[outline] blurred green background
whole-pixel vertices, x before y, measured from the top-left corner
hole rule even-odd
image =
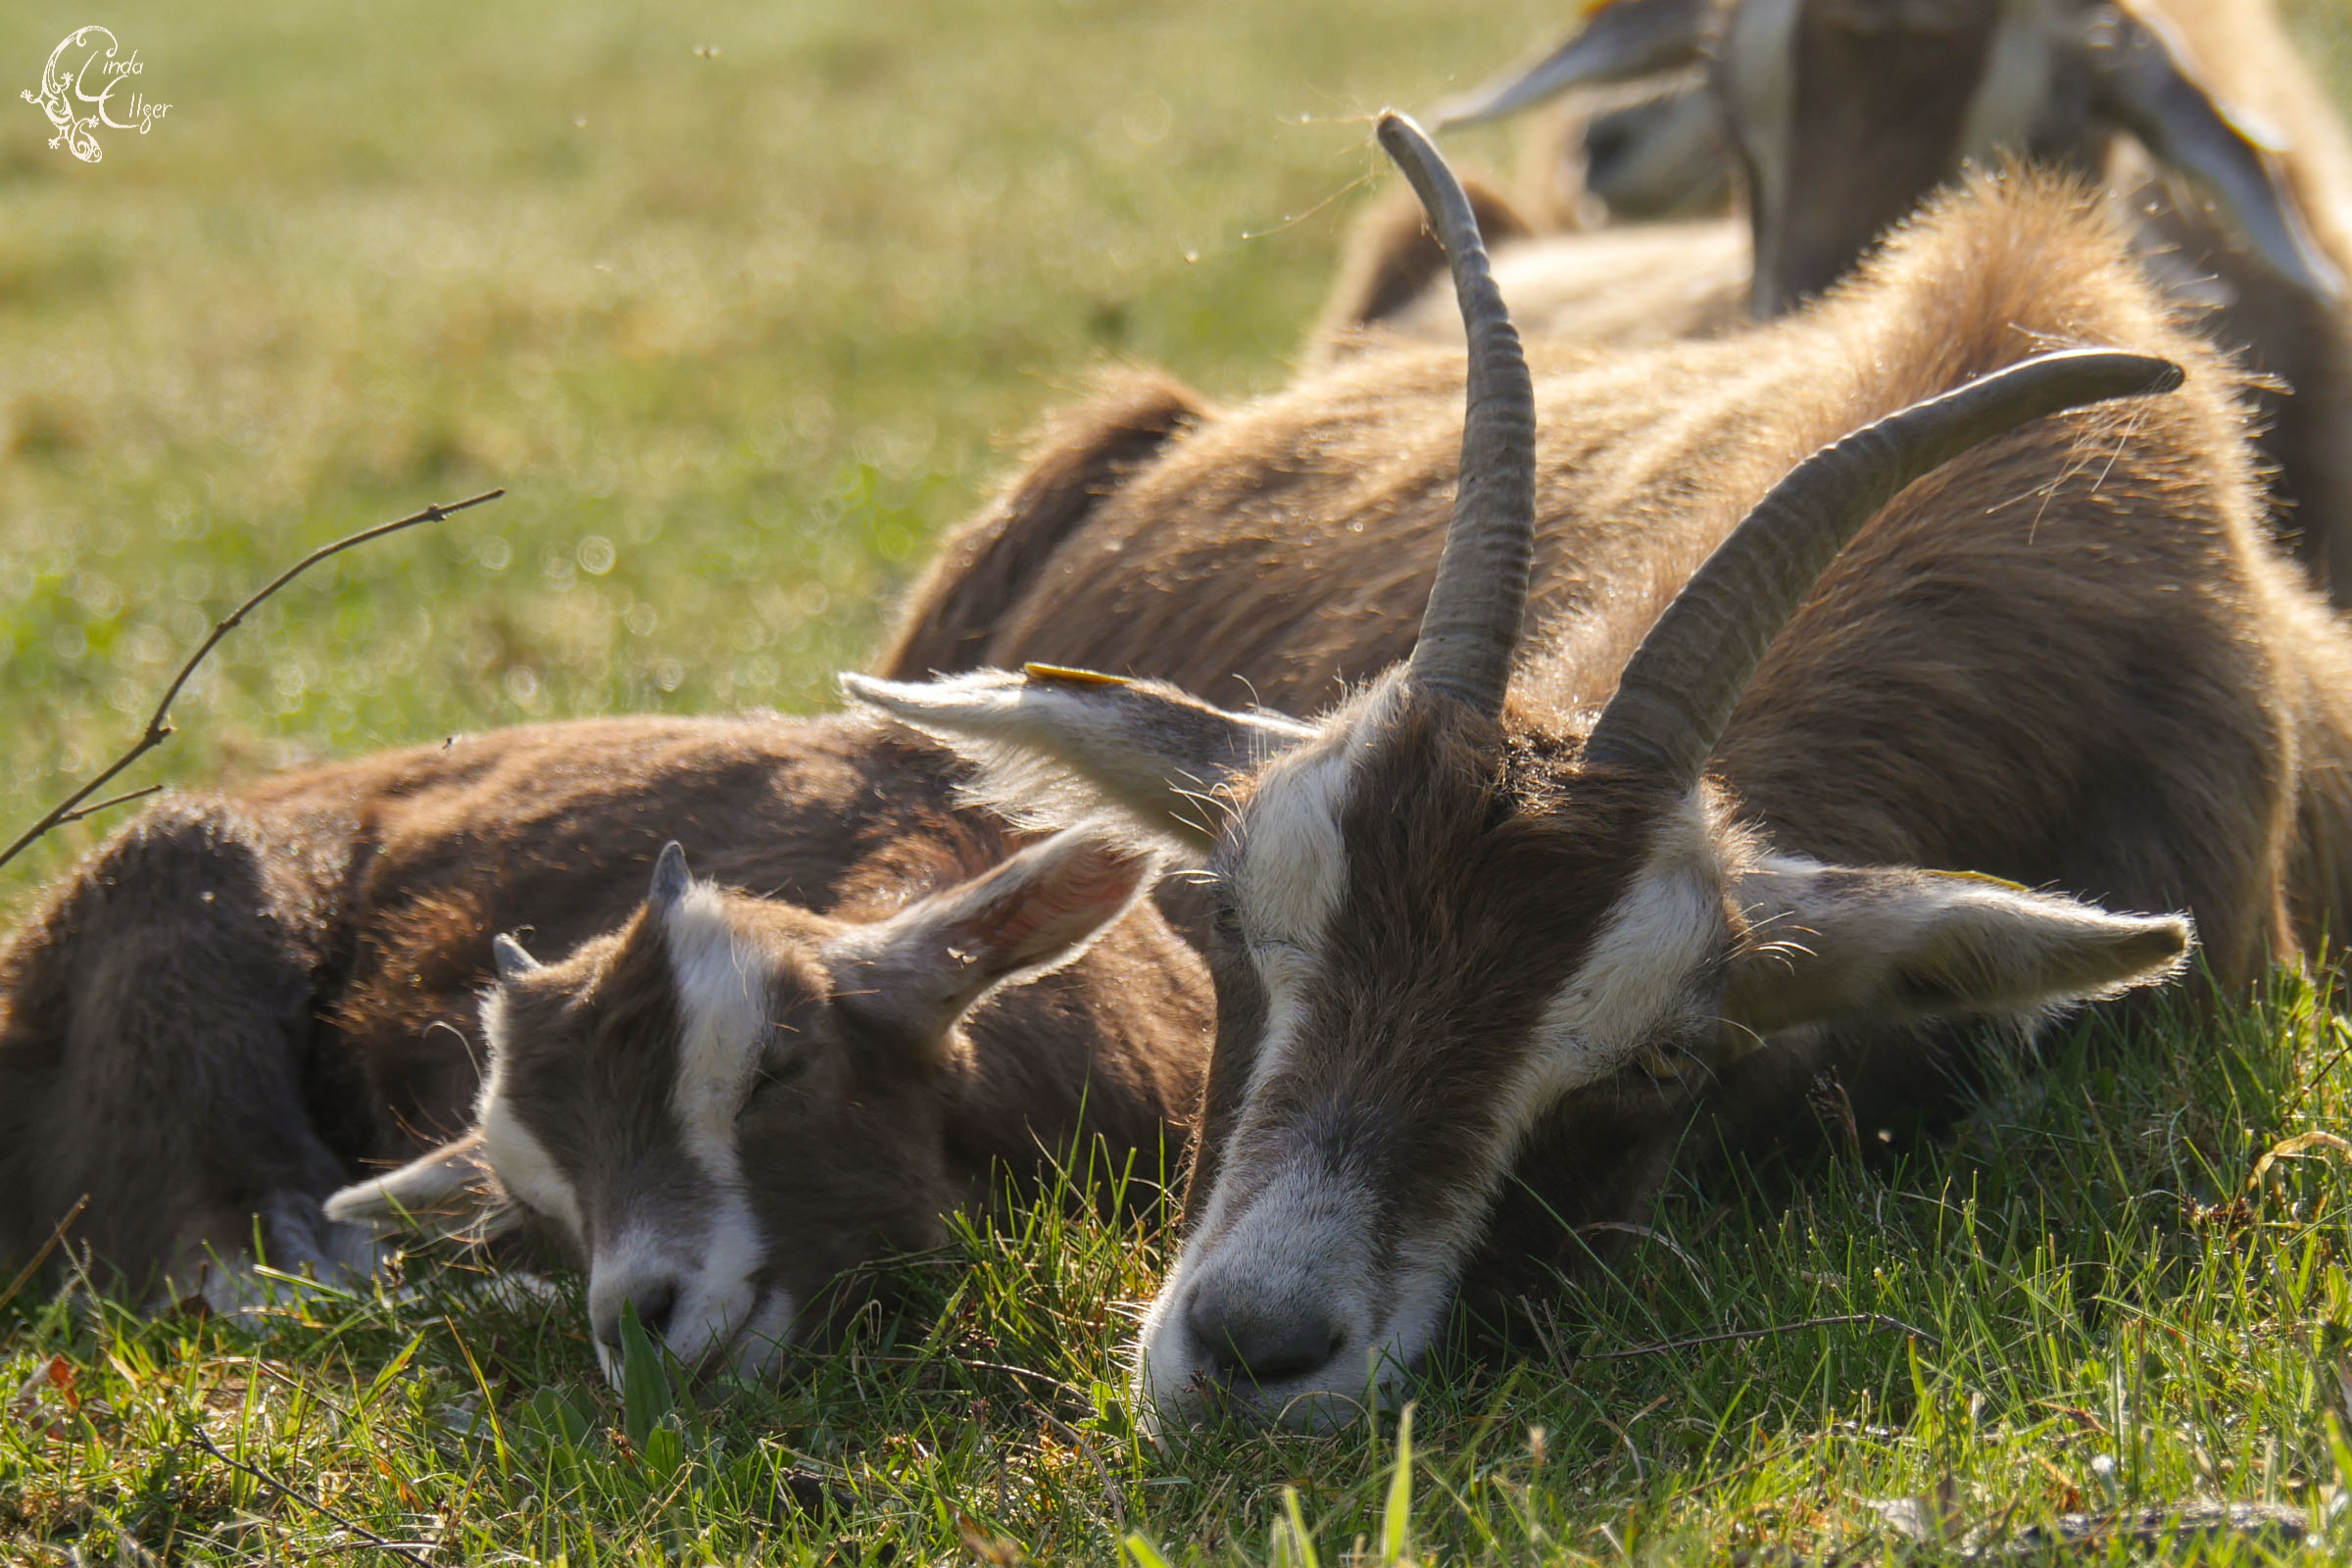
[[[974,507],[1021,430],[1107,360],[1159,361],[1219,398],[1278,383],[1326,284],[1339,231],[1377,172],[1363,117],[1465,84],[1561,30],[1569,0],[1145,3],[1141,0],[820,0],[349,8],[272,0],[90,8],[41,2],[0,15],[0,712],[11,763],[0,776],[0,842],[116,750],[211,619],[302,550],[364,524],[502,483],[507,501],[350,556],[292,588],[229,644],[180,705],[181,735],[126,780],[200,779],[536,716],[828,702],[832,669],[858,662],[937,530]],[[101,21],[143,62],[136,89],[171,109],[146,136],[110,132],[94,167],[48,148],[44,117],[17,98],[65,33]],[[2301,0],[2300,17],[2338,83],[2352,83],[2352,28],[2342,0]],[[3,904],[108,824],[65,832],[0,877]],[[1507,163],[1505,131],[1460,149]]]

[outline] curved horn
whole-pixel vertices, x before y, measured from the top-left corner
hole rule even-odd
[[[2074,350],[2027,360],[1864,426],[1811,455],[1776,484],[1688,581],[1637,649],[1587,743],[1586,759],[1661,773],[1680,788],[1692,787],[1764,655],[1820,578],[1862,525],[1911,483],[1983,441],[2044,416],[2115,398],[2169,392],[2181,383],[2180,368],[2160,358],[2114,351]]]
[[[1701,59],[1711,0],[1605,0],[1587,24],[1544,59],[1441,103],[1432,114],[1440,130],[1480,123],[1509,116],[1578,86],[1614,82],[1679,69]]]
[[[1449,260],[1469,348],[1464,426],[1454,512],[1405,678],[1420,686],[1447,693],[1493,717],[1500,714],[1528,591],[1534,529],[1535,416],[1532,384],[1519,339],[1492,276],[1475,218],[1460,184],[1418,124],[1392,111],[1379,122],[1379,140],[1412,184]]]

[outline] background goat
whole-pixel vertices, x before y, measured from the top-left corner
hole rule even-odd
[[[1218,1029],[1180,1254],[1143,1333],[1142,1391],[1179,1418],[1224,1397],[1264,1416],[1326,1423],[1421,1354],[1460,1278],[1509,1300],[1530,1269],[1574,1255],[1561,1231],[1643,1204],[1695,1106],[1735,1145],[1785,1140],[1816,1076],[1834,1074],[1865,1129],[1945,1102],[1941,1019],[1993,1016],[2024,1030],[2054,1007],[2174,973],[2188,933],[2179,917],[2112,915],[2046,887],[2127,909],[2192,911],[2214,975],[2234,990],[2295,947],[2287,906],[2326,884],[2296,854],[2298,790],[2341,786],[2344,637],[2264,539],[2233,370],[2168,312],[2090,195],[2068,183],[2017,177],[1948,197],[1824,307],[1751,336],[1540,372],[1528,383],[1459,204],[1444,220],[1475,344],[1458,499],[1450,451],[1458,356],[1374,357],[1190,437],[1109,499],[992,652],[1174,674],[1200,690],[1246,672],[1280,706],[1410,655],[1314,724],[1213,708],[1167,685],[978,672],[925,686],[852,678],[852,690],[989,761],[989,793],[1041,818],[1111,808],[1209,860]],[[2068,403],[2171,384],[2154,358],[2098,355],[2020,367],[2049,341],[2091,339],[2181,366],[2173,397],[2041,419]],[[1457,508],[1417,641],[1399,611],[1431,578],[1439,514]]]
[[[1619,0],[1543,63],[1450,106],[1463,122],[1507,112],[1572,85],[1662,74],[1676,81],[1704,63],[1747,185],[1753,271],[1735,272],[1721,225],[1690,225],[1683,255],[1657,248],[1648,279],[1632,283],[1647,314],[1714,329],[1719,314],[1675,301],[1740,285],[1757,317],[1773,316],[1825,289],[1962,163],[2010,152],[2106,178],[2137,220],[2146,260],[2183,299],[2216,308],[2213,332],[2284,387],[2257,386],[2252,397],[2301,552],[2341,603],[2352,589],[2352,324],[2344,290],[2352,266],[2352,142],[2267,0],[1932,0],[1924,5],[1873,0]],[[1589,287],[1610,281],[1605,259],[1588,260],[1582,235],[1508,250],[1497,274],[1530,330],[1591,331]],[[1382,312],[1400,329],[1428,335],[1449,330],[1442,298]],[[1379,303],[1342,286],[1326,320],[1376,319]]]
[[[241,1282],[206,1271],[246,1254],[257,1230],[271,1264],[341,1277],[374,1263],[365,1222],[404,1205],[440,1226],[475,1229],[501,1189],[541,1217],[588,1268],[600,1348],[608,1354],[625,1299],[689,1361],[717,1346],[746,1370],[764,1364],[831,1274],[894,1247],[933,1245],[942,1212],[978,1197],[992,1159],[1025,1177],[1044,1154],[1102,1138],[1112,1158],[1156,1171],[1191,1103],[1207,1023],[1199,962],[1134,896],[1152,877],[1150,858],[1084,832],[1021,850],[997,825],[953,804],[960,767],[937,750],[871,721],[622,718],[514,729],[314,768],[153,808],[62,880],[0,953],[0,1259],[26,1255],[86,1194],[69,1240],[122,1276],[235,1298]],[[477,1104],[487,1129],[321,1212],[319,1200],[374,1164],[404,1160],[466,1130]],[[675,851],[644,903],[657,849],[673,833],[691,843],[719,883],[691,883]],[[517,930],[561,961],[540,968],[504,937],[501,979],[489,989],[494,933]]]

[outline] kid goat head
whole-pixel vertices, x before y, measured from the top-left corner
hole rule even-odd
[[[687,1364],[755,1377],[826,1313],[810,1308],[838,1291],[841,1276],[888,1252],[938,1245],[943,1215],[970,1197],[949,1165],[943,1127],[974,1075],[988,1073],[961,1025],[994,988],[1030,981],[1076,956],[1151,884],[1155,857],[1101,832],[1080,827],[1027,848],[986,873],[867,924],[696,881],[675,842],[660,856],[646,903],[624,925],[556,962],[536,961],[510,936],[496,941],[498,977],[482,1010],[490,1058],[471,1132],[405,1167],[339,1193],[325,1206],[332,1219],[388,1229],[490,1235],[527,1213],[547,1224],[585,1266],[595,1349],[609,1377],[620,1378],[623,1308]]]
[[[991,798],[1034,817],[1107,810],[1205,860],[1215,889],[1210,958],[1219,1017],[1181,1250],[1143,1329],[1138,1391],[1164,1416],[1192,1418],[1217,1402],[1299,1426],[1335,1425],[1395,1384],[1431,1342],[1521,1147],[1570,1098],[1624,1071],[1703,1069],[1794,1025],[1979,1014],[2028,1017],[2175,974],[2191,938],[2185,919],[2122,915],[1985,879],[1902,867],[1842,868],[1775,854],[1705,772],[1712,748],[1766,650],[1856,528],[1910,482],[1977,442],[2043,415],[2108,398],[2169,390],[2179,372],[2160,359],[2102,352],[2052,353],[1854,432],[1789,472],[1702,566],[1635,653],[1598,715],[1556,711],[1510,686],[1520,648],[1533,530],[1534,410],[1528,373],[1460,189],[1411,122],[1387,116],[1379,135],[1420,194],[1450,259],[1470,347],[1460,483],[1441,565],[1411,659],[1314,724],[1217,710],[1165,686],[1038,667],[909,685],[848,677],[853,692],[987,763]]]

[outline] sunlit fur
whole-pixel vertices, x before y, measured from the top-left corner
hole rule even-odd
[[[1713,223],[1559,233],[1500,207],[1496,273],[1523,332],[1610,347],[1718,331],[1745,306],[1768,318],[1822,292],[1969,162],[1984,168],[2016,155],[2101,180],[2136,238],[2142,263],[2178,300],[2204,313],[2202,329],[2270,378],[2246,391],[2262,421],[2262,456],[2277,467],[2281,532],[2342,605],[2352,594],[2352,305],[2286,280],[2192,177],[2163,172],[2095,93],[2081,45],[2118,10],[2162,31],[2192,81],[2254,141],[2312,245],[2339,277],[2352,278],[2352,135],[2270,0],[1732,0],[1721,6],[1708,78],[1745,185],[1745,216]],[[1348,352],[1390,338],[1456,342],[1460,330],[1441,268],[1424,267],[1420,292],[1374,296],[1359,285],[1418,254],[1398,225],[1367,222],[1353,237],[1314,350]]]
[[[986,643],[983,656],[1159,677],[1188,692],[1301,712],[1370,679],[1280,760],[1219,767],[1162,753],[1227,807],[1206,856],[1220,906],[1205,923],[1220,1010],[1181,1251],[1142,1337],[1141,1388],[1164,1418],[1229,1405],[1308,1425],[1343,1419],[1428,1345],[1457,1285],[1486,1312],[1505,1306],[1642,1211],[1677,1147],[1772,1149],[1811,1126],[1814,1080],[1833,1081],[1866,1130],[1945,1113],[1965,1087],[1972,1036],[1937,1020],[1992,1014],[1994,1044],[2070,1005],[2179,975],[2192,915],[2211,976],[2233,993],[2342,918],[2352,645],[2266,536],[2237,373],[2147,283],[2097,198],[2067,182],[2014,175],[1977,180],[1907,230],[1862,276],[1816,309],[1742,335],[1599,360],[1534,349],[1540,434],[1534,628],[1499,728],[1380,673],[1409,650],[1451,497],[1461,416],[1459,357],[1369,354],[1197,430],[1098,504]],[[2160,353],[2186,368],[2180,393],[2041,421],[1982,447],[1906,491],[1861,533],[1770,650],[1694,796],[1584,761],[1583,737],[1628,656],[1679,586],[1773,481],[1827,440],[2056,342]],[[976,755],[1027,748],[1126,803],[1143,757],[1085,759],[1162,740],[1135,710],[1179,700],[1164,687],[1054,688],[1055,717],[1008,677],[981,674],[864,691]],[[1252,878],[1272,830],[1317,874]],[[1920,866],[1983,872],[2038,890],[1929,875]]]
[[[1034,956],[999,991],[922,1034],[868,1024],[859,1070],[832,1088],[890,1113],[877,1140],[802,1089],[759,1093],[779,1066],[775,997],[804,981],[821,1010],[828,981],[792,962],[794,931],[814,942],[873,929],[927,894],[997,874],[1025,843],[994,816],[957,804],[964,764],[888,724],[755,717],[598,720],[512,729],[330,764],[156,806],[59,881],[0,951],[0,1266],[19,1267],[85,1193],[72,1235],[101,1272],[171,1298],[194,1289],[239,1300],[257,1219],[270,1263],[347,1282],[375,1265],[377,1232],[488,1238],[517,1226],[583,1265],[608,1365],[620,1303],[674,1285],[667,1338],[678,1355],[764,1371],[834,1274],[937,1236],[942,1214],[982,1195],[988,1157],[1033,1173],[1041,1140],[1061,1149],[1101,1132],[1150,1178],[1180,1149],[1207,1026],[1198,961],[1148,907],[1127,908],[1149,867],[1122,853],[1072,884],[1079,910],[1046,981]],[[651,868],[670,837],[682,838],[706,876],[662,923],[643,916]],[[513,978],[493,984],[492,936],[512,930],[549,965],[508,952]],[[791,1146],[772,1177],[760,1169],[771,1143]]]

